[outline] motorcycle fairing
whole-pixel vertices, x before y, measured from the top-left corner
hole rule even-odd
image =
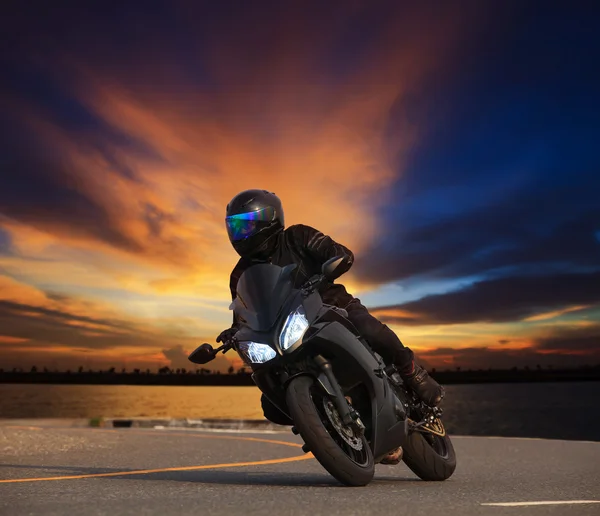
[[[240,321],[255,331],[261,332],[270,330],[276,322],[283,307],[294,289],[291,274],[296,268],[296,264],[291,264],[282,268],[273,264],[261,263],[248,268],[239,278],[237,286],[237,295],[231,306]]]

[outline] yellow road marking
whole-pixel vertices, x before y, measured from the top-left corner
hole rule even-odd
[[[70,480],[77,479],[134,475],[148,474],[165,472],[184,471],[191,471],[200,470],[261,465],[278,464],[305,460],[313,458],[311,453],[304,455],[291,457],[287,458],[258,461],[219,464],[195,466],[166,468],[153,469],[129,471],[65,476],[33,478],[27,478],[0,480],[0,483],[37,482],[42,481]]]
[[[51,477],[29,478],[10,479],[0,480],[0,484],[7,483],[36,482],[47,481],[68,480],[89,478],[110,477],[159,473],[163,472],[188,471],[262,465],[279,464],[304,460],[312,459],[313,455],[310,453],[286,458],[257,461],[230,463],[207,465],[140,470],[113,472]],[[260,442],[296,447],[301,447],[302,445],[296,443],[251,437],[221,436],[202,434],[192,434],[178,433],[175,435],[182,435],[212,439],[221,439]],[[112,430],[94,429],[93,432],[104,432],[129,434],[134,433],[138,435],[169,435],[170,432],[155,433],[148,431]]]
[[[92,432],[98,433],[102,432],[109,433],[116,433],[142,435],[151,436],[180,435],[195,437],[200,437],[210,439],[219,439],[240,440],[276,444],[301,448],[301,444],[276,440],[259,438],[253,437],[223,436],[214,435],[202,433],[201,431],[195,432],[190,431],[184,432],[175,430],[157,431],[150,428],[146,430],[132,429],[108,429],[80,427],[62,427],[61,430],[79,430],[83,428]],[[10,428],[38,430],[42,430],[42,427],[32,427],[12,425],[7,425],[6,428]],[[50,429],[55,429],[57,428],[47,427]]]
[[[92,429],[93,432],[123,433],[123,435],[130,434],[152,436],[160,436],[171,435],[198,437],[209,439],[240,440],[247,441],[268,443],[301,448],[302,444],[288,442],[270,439],[258,438],[254,437],[222,436],[211,434],[207,434],[199,432],[163,431],[153,431],[152,429],[144,430],[135,430],[123,429],[119,430],[113,429]]]
[[[43,428],[34,426],[14,425],[2,425],[0,428],[22,429],[33,430],[43,430],[41,429]]]

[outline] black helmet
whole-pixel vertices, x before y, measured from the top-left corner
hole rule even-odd
[[[284,216],[281,201],[276,195],[265,190],[253,189],[244,191],[236,195],[227,206],[226,215],[226,224],[230,241],[238,254],[243,257],[257,257],[264,254],[268,254],[270,248],[275,242],[275,236],[284,229]]]

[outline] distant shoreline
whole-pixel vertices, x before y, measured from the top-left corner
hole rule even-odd
[[[202,374],[194,372],[165,372],[161,373],[101,371],[91,372],[56,372],[48,371],[36,372],[2,371],[0,375],[0,384],[56,384],[79,385],[148,385],[171,386],[254,386],[250,373],[222,374]],[[550,370],[532,369],[457,371],[431,371],[431,375],[439,382],[446,385],[461,384],[518,383],[561,382],[600,381],[600,366],[579,369]]]

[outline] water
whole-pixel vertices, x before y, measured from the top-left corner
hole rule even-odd
[[[61,418],[124,417],[223,418],[263,418],[260,406],[260,393],[256,387],[213,387],[73,385],[1,384],[0,389],[0,418],[31,418],[44,417]],[[466,435],[485,435],[594,440],[600,441],[600,427],[597,423],[596,404],[600,396],[600,382],[452,385],[446,386],[447,394],[443,406],[445,423],[450,433]]]

